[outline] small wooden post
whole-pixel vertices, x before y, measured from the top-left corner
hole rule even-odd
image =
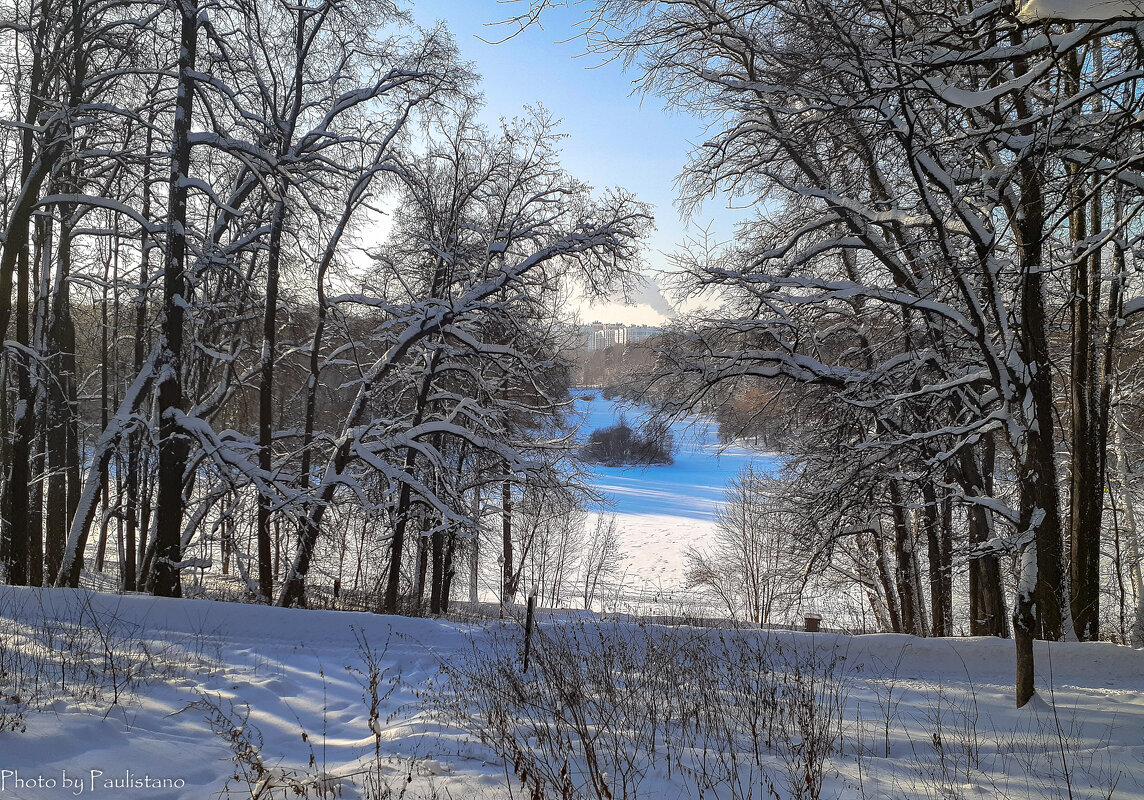
[[[529,663],[532,630],[534,625],[535,611],[537,596],[537,589],[534,587],[528,599],[525,626],[525,630],[523,660],[523,672],[527,672]]]

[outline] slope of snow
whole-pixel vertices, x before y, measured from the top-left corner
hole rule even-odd
[[[0,591],[3,652],[11,654],[48,629],[60,634],[76,621],[124,636],[109,638],[114,652],[128,642],[145,643],[154,667],[172,661],[177,670],[144,682],[114,704],[106,693],[99,699],[65,694],[50,699],[43,711],[27,711],[25,732],[0,732],[0,798],[26,800],[80,796],[119,799],[206,800],[229,786],[235,797],[252,796],[244,780],[236,780],[231,748],[208,728],[209,707],[222,708],[258,746],[269,775],[328,776],[327,795],[311,784],[309,796],[364,797],[360,773],[380,748],[382,777],[397,791],[409,784],[407,797],[500,798],[510,796],[511,769],[480,742],[425,712],[419,698],[444,665],[488,648],[493,637],[519,637],[519,623],[511,620],[468,625],[447,621],[88,593],[3,587]],[[841,798],[933,796],[1039,798],[1069,796],[1058,753],[1069,757],[1072,797],[1144,798],[1144,652],[1107,644],[1038,644],[1038,682],[1043,694],[1023,710],[1012,708],[1013,643],[994,639],[925,640],[899,635],[846,636],[774,632],[784,646],[833,653],[841,676],[843,747],[826,761],[824,796]],[[638,797],[697,798],[692,785],[651,758]],[[380,660],[382,689],[393,686],[370,730],[362,639]],[[976,766],[955,761],[954,741],[977,742]],[[697,632],[695,636],[753,637],[761,632]],[[570,614],[540,616],[546,631]],[[636,637],[648,627],[615,622]],[[262,797],[293,796],[280,787]],[[158,788],[141,785],[144,781],[168,782]],[[62,635],[52,646],[65,648]]]

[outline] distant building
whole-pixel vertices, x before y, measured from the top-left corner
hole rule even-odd
[[[651,326],[629,326],[626,332],[627,340],[627,344],[636,344],[645,341],[658,335],[662,332],[662,328]]]
[[[661,332],[661,328],[650,326],[630,326],[620,323],[608,323],[594,322],[582,327],[583,341],[588,352],[594,352],[609,349],[613,347],[624,347],[644,341],[657,335]]]

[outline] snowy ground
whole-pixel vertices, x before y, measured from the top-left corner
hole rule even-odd
[[[469,624],[338,612],[300,611],[232,604],[7,588],[0,589],[1,664],[8,673],[0,718],[13,719],[11,668],[18,653],[30,671],[37,664],[41,710],[25,708],[20,730],[0,732],[0,798],[26,800],[73,797],[206,799],[229,789],[234,797],[252,797],[241,768],[257,762],[233,758],[249,742],[257,747],[271,785],[261,797],[311,796],[370,797],[365,772],[380,763],[380,777],[397,793],[409,780],[407,797],[470,798],[528,797],[508,765],[472,736],[427,714],[421,699],[444,665],[498,649],[515,655],[521,627],[514,621]],[[1047,798],[1051,797],[1144,798],[1144,652],[1107,644],[1053,644],[1038,651],[1038,684],[1043,695],[1021,711],[1012,708],[1012,643],[990,639],[924,640],[897,635],[850,637],[828,634],[724,632],[604,622],[623,637],[688,637],[694,643],[768,639],[786,653],[815,653],[834,660],[828,686],[836,687],[841,745],[824,758],[821,797],[918,797]],[[724,785],[699,789],[702,777],[645,754],[632,798],[771,797],[794,796],[781,746],[765,753],[759,769],[741,752],[740,777],[754,781],[753,794]],[[380,696],[377,721],[370,725],[368,665],[370,651],[378,655]],[[594,617],[543,616],[541,625],[550,638],[564,620],[596,622]],[[102,674],[100,686],[83,668],[84,662]],[[19,702],[27,704],[36,692],[25,685]],[[61,688],[55,677],[61,664],[67,672]],[[211,718],[226,737],[210,732]],[[325,795],[316,776],[327,775]]]

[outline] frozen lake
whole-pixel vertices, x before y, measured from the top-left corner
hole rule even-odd
[[[591,468],[595,485],[615,503],[610,511],[622,515],[650,514],[708,521],[713,520],[716,506],[723,501],[725,487],[742,468],[753,462],[758,471],[776,471],[780,465],[778,457],[736,446],[722,446],[719,441],[717,424],[709,419],[693,418],[671,426],[675,441],[674,464],[661,466],[610,468],[598,465]],[[582,436],[585,440],[592,431],[616,425],[624,412],[632,428],[640,420],[639,409],[625,409],[618,402],[605,400],[598,390],[576,389],[573,393]]]

